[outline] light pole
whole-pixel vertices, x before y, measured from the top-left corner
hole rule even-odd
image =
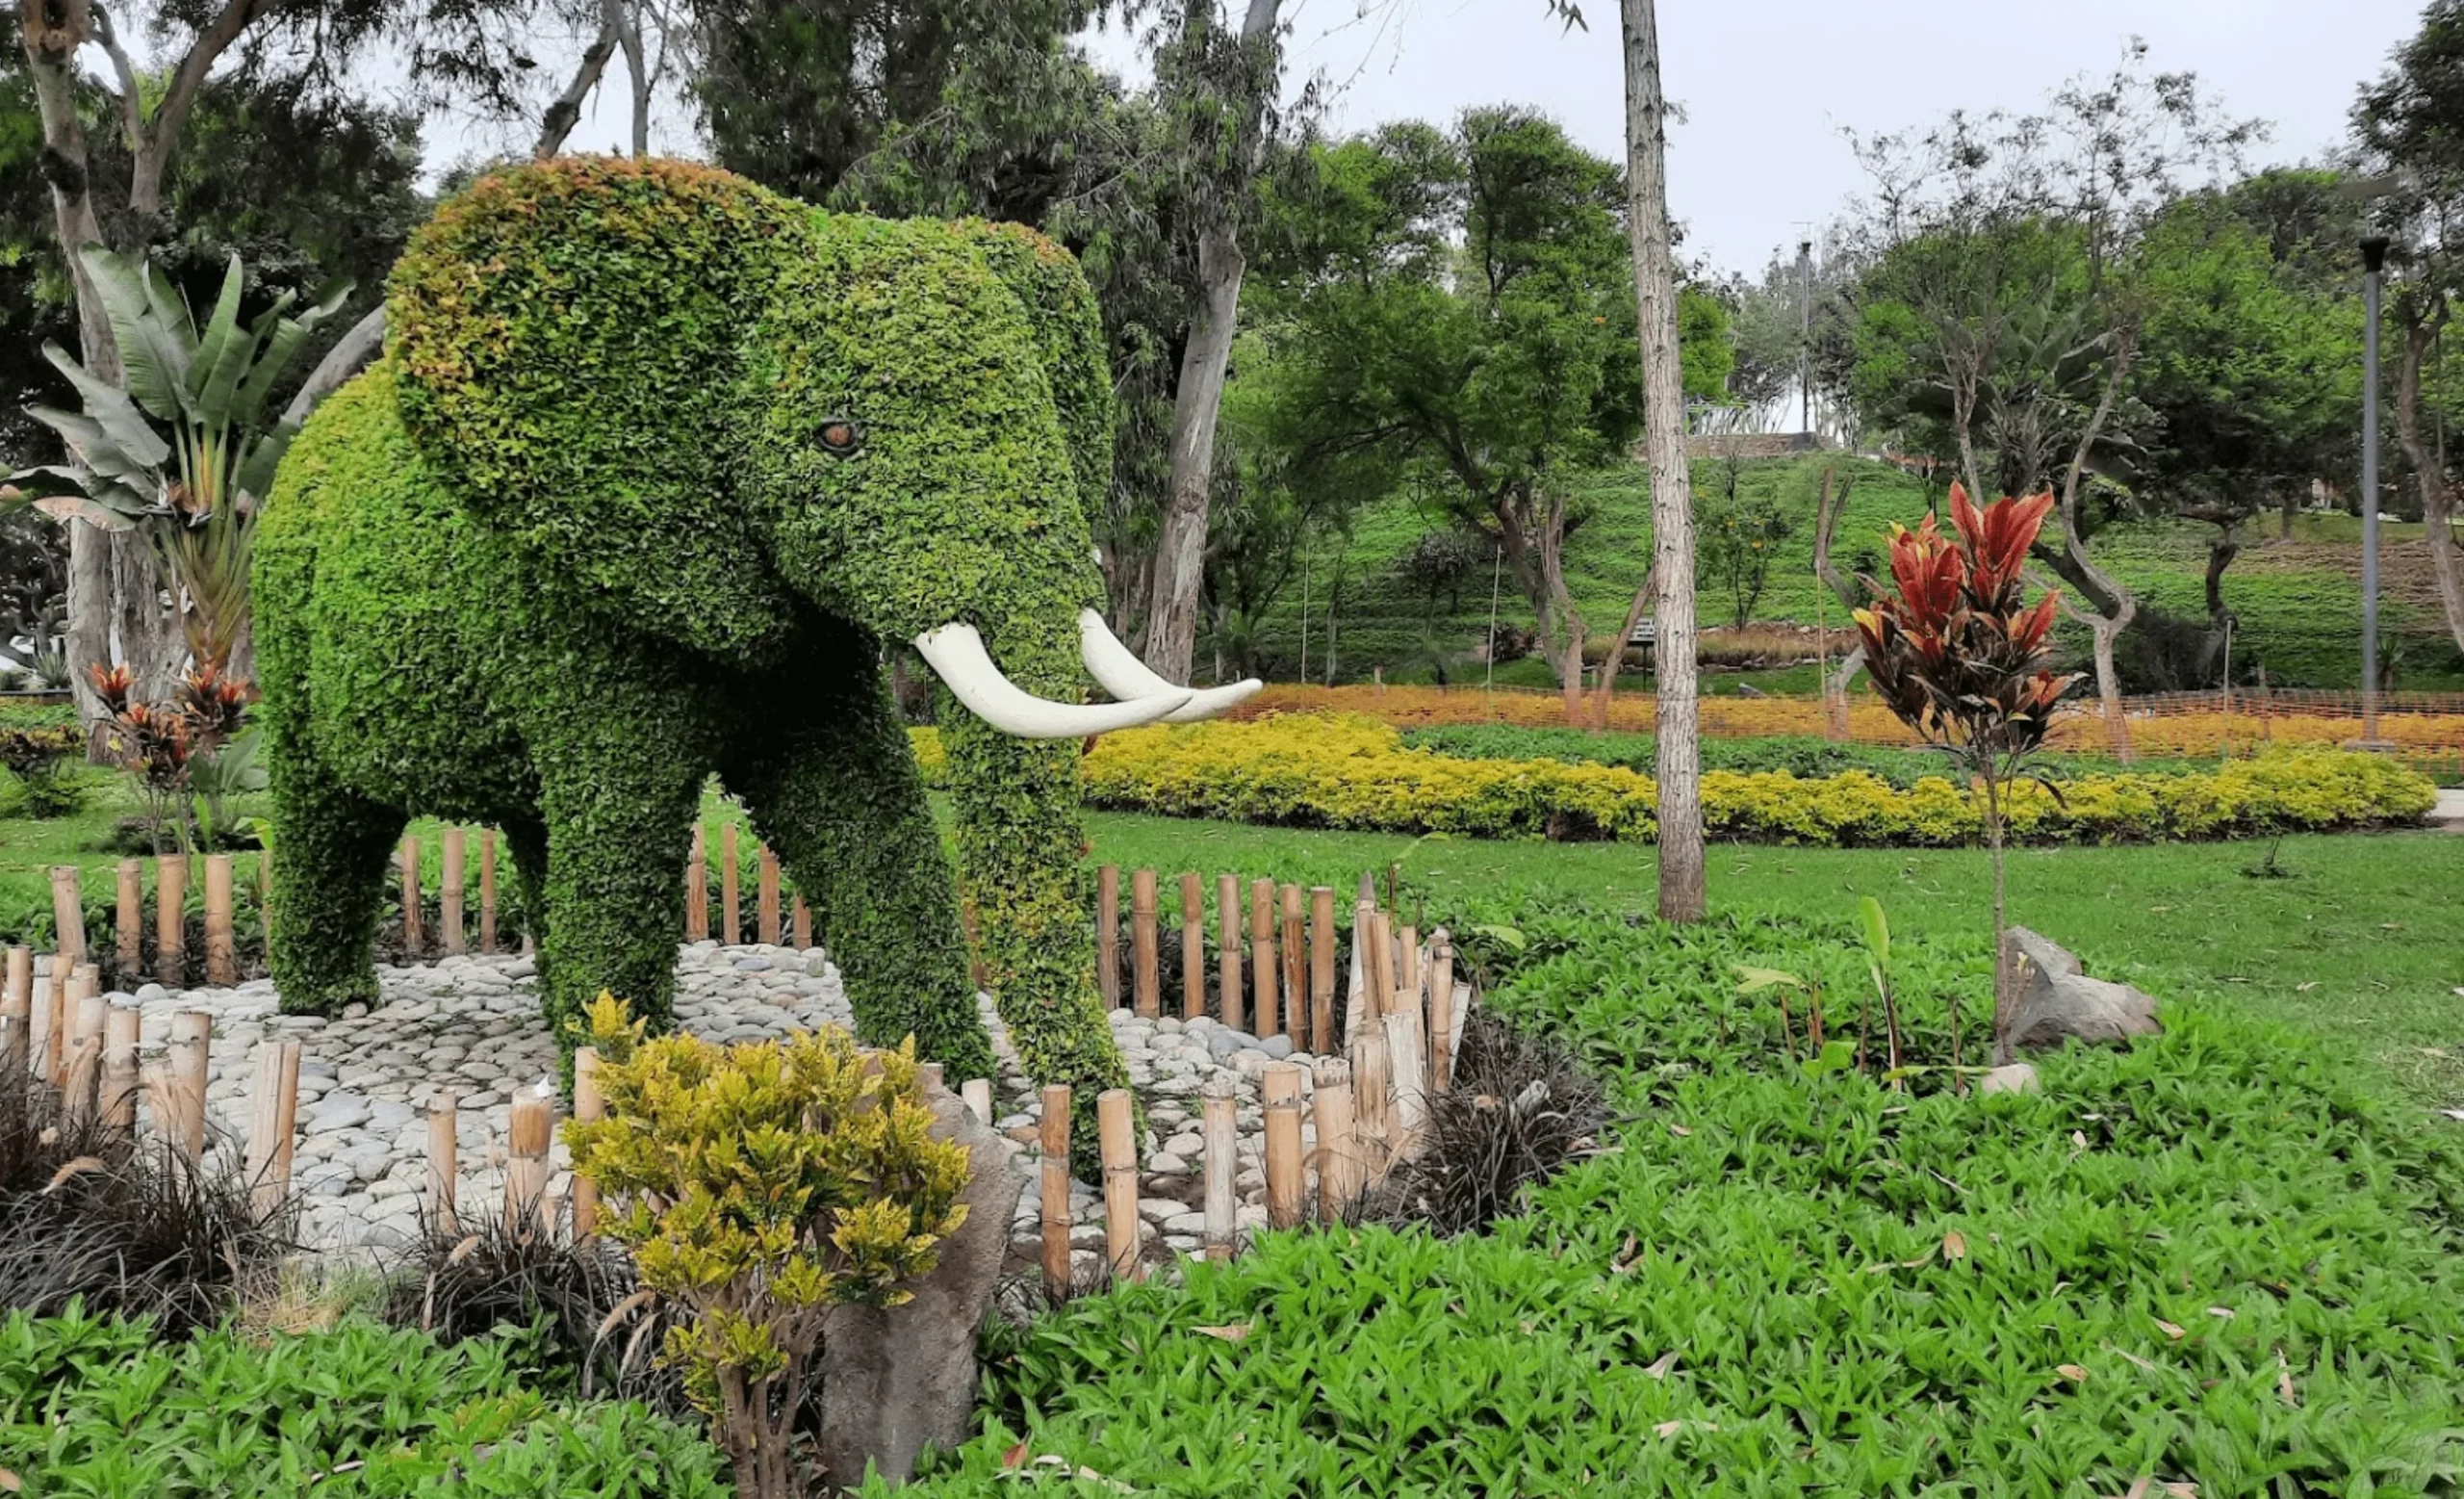
[[[2365,271],[2365,311],[2363,415],[2361,470],[2362,510],[2362,673],[2363,742],[2374,748],[2378,740],[2378,523],[2379,502],[2378,451],[2378,342],[2383,264],[2389,242],[2385,236],[2370,236],[2360,243]]]
[[[1810,374],[1810,300],[1812,270],[1810,255],[1811,243],[1810,239],[1800,242],[1801,295],[1801,331],[1799,367],[1798,371],[1801,396],[1801,429],[1811,434]]]

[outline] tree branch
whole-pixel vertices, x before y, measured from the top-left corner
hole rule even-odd
[[[102,47],[112,64],[118,82],[117,102],[121,114],[124,139],[132,156],[141,149],[144,132],[141,97],[132,62],[118,40],[106,10],[99,4],[90,7],[94,25],[93,40]]]
[[[134,147],[136,155],[130,193],[130,207],[143,224],[159,215],[162,172],[196,95],[214,65],[245,30],[270,8],[273,0],[230,0],[195,37],[176,67],[163,98]]]
[[[542,130],[532,151],[533,159],[544,160],[558,154],[578,118],[579,107],[599,82],[605,65],[618,44],[619,37],[612,15],[580,58],[575,76],[563,93],[550,107],[543,117]],[[611,0],[607,8],[612,13],[623,0]]]
[[[346,332],[310,374],[285,412],[283,421],[294,425],[302,424],[318,402],[359,372],[381,349],[385,326],[385,308],[381,302]]]

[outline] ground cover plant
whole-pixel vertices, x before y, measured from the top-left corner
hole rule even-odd
[[[150,1324],[74,1311],[58,1317],[0,1319],[0,1486],[32,1496],[76,1495],[114,1499],[288,1499],[292,1496],[518,1496],[544,1499],[722,1499],[717,1455],[692,1431],[633,1405],[578,1403],[543,1396],[510,1354],[519,1344],[476,1340],[447,1348],[421,1334],[351,1320],[328,1330],[264,1337],[235,1327],[164,1343]]]
[[[1547,761],[1465,760],[1404,748],[1395,729],[1362,715],[1283,715],[1256,721],[1133,730],[1104,736],[1080,765],[1085,796],[1091,806],[1197,816],[1473,836],[1647,840],[1656,835],[1656,794],[1651,777],[1623,767]],[[2057,790],[2034,782],[2009,787],[1999,811],[2011,837],[2019,840],[2104,841],[2221,837],[2253,832],[2397,825],[2417,821],[2436,799],[2431,782],[2379,756],[2307,750],[2280,752],[2187,774],[2140,776],[2123,772],[2077,778]],[[1923,779],[1904,792],[1862,771],[1807,780],[1783,772],[1708,771],[1703,778],[1704,815],[1712,838],[1820,844],[1939,844],[1970,841],[1986,830],[1985,805],[1964,783]]]
[[[1476,1239],[1366,1228],[1271,1235],[1231,1265],[1193,1269],[1187,1287],[1127,1286],[1066,1306],[1000,1344],[988,1434],[952,1460],[928,1491],[983,1494],[1036,1462],[1151,1492],[1993,1492],[2102,1496],[2194,1483],[2201,1494],[2443,1491],[2464,1462],[2455,1373],[2464,1161],[2334,1049],[2201,1003],[2169,1003],[2168,1034],[2127,1049],[2071,1049],[2042,1059],[2043,1092],[1964,1098],[1950,1089],[1946,997],[1989,995],[1992,958],[1977,938],[1895,941],[1891,960],[1912,1072],[1898,1079],[1789,1052],[1774,994],[1739,994],[1737,965],[1787,969],[1824,986],[1834,1026],[1854,1015],[1865,959],[1848,921],[1747,917],[1670,929],[1616,910],[1461,911],[1462,927],[1488,926],[1499,1013],[1565,1038],[1612,1081],[1611,1149],[1539,1190],[1527,1213]]]

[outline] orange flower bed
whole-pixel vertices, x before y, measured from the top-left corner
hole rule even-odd
[[[1238,710],[1237,717],[1253,718],[1278,712],[1358,712],[1400,728],[1486,723],[1538,728],[1566,726],[1562,696],[1543,690],[1354,685],[1332,687],[1271,684]],[[2200,759],[2248,756],[2271,746],[2340,747],[2363,737],[2360,718],[2341,712],[2187,710],[2167,700],[2133,700],[2126,705],[2131,746],[2138,755],[2155,758]],[[1706,698],[1700,702],[1704,733],[1724,737],[1824,736],[1823,704],[1813,697]],[[2379,737],[2397,746],[2399,758],[2417,763],[2464,761],[2464,713],[2387,712],[2379,717]],[[2075,704],[2060,712],[2046,744],[2068,754],[2113,753],[2114,739],[2092,703]],[[1865,693],[1856,693],[1847,704],[1847,738],[1857,743],[1912,745],[1918,738],[1886,708]],[[1656,702],[1647,687],[1614,697],[1609,727],[1618,732],[1652,733],[1656,727]]]

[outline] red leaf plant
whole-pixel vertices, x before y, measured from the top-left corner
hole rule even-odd
[[[189,672],[174,685],[169,701],[152,705],[132,700],[135,676],[128,666],[90,666],[89,676],[103,709],[101,723],[106,753],[136,780],[146,800],[149,839],[157,854],[165,853],[164,830],[167,819],[184,854],[190,842],[189,815],[184,809],[196,761],[217,751],[242,729],[249,695],[245,685],[207,663]]]
[[[2052,671],[2048,640],[2059,596],[2051,590],[2030,605],[2021,569],[2056,497],[2049,491],[2025,499],[2004,498],[1979,508],[1956,481],[1949,494],[1954,535],[1943,535],[1931,516],[1913,531],[1895,525],[1890,544],[1891,587],[1864,578],[1874,602],[1855,614],[1874,687],[1895,713],[1982,786],[1993,877],[1993,917],[1996,952],[1995,1061],[2011,1060],[2009,975],[2000,955],[2005,932],[2004,790],[2043,742],[2053,708],[2081,676]],[[1958,1016],[1952,1015],[1954,1066],[1958,1065]]]

